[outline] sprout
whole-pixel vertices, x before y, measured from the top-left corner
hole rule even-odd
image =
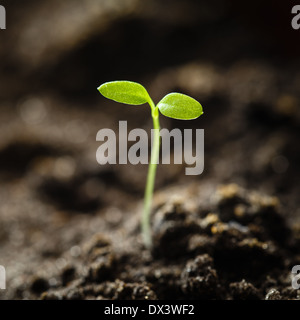
[[[165,116],[175,119],[186,120],[196,119],[203,114],[202,107],[200,103],[194,99],[186,95],[179,93],[171,93],[167,95],[156,105],[154,103],[145,88],[140,84],[128,81],[113,81],[102,84],[98,89],[103,96],[114,101],[131,105],[141,105],[147,103],[150,105],[153,122],[154,133],[150,164],[149,165],[146,185],[144,197],[144,207],[141,222],[141,226],[144,243],[147,248],[151,248],[152,242],[150,223],[150,217],[152,200],[156,173],[157,165],[159,157],[160,143],[160,134],[159,111]]]

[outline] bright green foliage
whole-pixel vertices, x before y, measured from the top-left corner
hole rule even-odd
[[[203,114],[202,107],[200,103],[194,99],[186,95],[178,93],[171,93],[167,95],[155,106],[146,89],[141,85],[137,83],[128,81],[115,81],[102,84],[98,89],[103,96],[109,99],[122,103],[133,105],[140,105],[146,103],[150,104],[153,122],[154,134],[154,139],[151,154],[151,161],[149,165],[147,180],[144,198],[144,208],[141,223],[142,232],[145,245],[150,249],[152,242],[150,224],[150,220],[151,206],[154,188],[155,179],[158,157],[159,159],[160,141],[160,136],[159,132],[160,128],[159,119],[159,114],[158,109],[164,115],[171,118],[184,120],[188,120],[197,118]]]
[[[111,81],[113,82],[108,82],[101,85],[98,89],[101,94],[105,97],[114,101],[126,104],[133,105],[139,105],[144,104],[150,101],[149,95],[145,88],[141,85],[137,83],[128,81]]]
[[[189,120],[197,118],[203,114],[202,107],[200,103],[194,99],[186,95],[178,93],[170,93],[163,98],[157,105],[160,111],[163,115],[171,118],[185,120]]]

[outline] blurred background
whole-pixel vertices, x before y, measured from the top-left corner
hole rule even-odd
[[[53,259],[60,264],[59,255],[70,248],[76,251],[76,245],[96,231],[103,218],[113,225],[122,219],[122,210],[136,207],[143,195],[147,166],[100,166],[96,161],[96,132],[103,128],[118,129],[119,120],[127,120],[129,129],[138,127],[150,130],[152,125],[148,106],[132,107],[118,104],[104,99],[96,89],[103,82],[114,80],[129,80],[143,83],[156,103],[168,92],[175,91],[189,94],[202,103],[205,114],[195,121],[161,120],[162,128],[205,128],[205,170],[201,176],[184,176],[184,165],[159,165],[156,190],[180,183],[184,185],[193,181],[215,185],[230,182],[279,197],[290,222],[295,223],[300,221],[299,196],[299,141],[300,31],[293,30],[291,24],[293,2],[272,0],[244,2],[236,0],[220,1],[182,0],[63,0],[2,1],[7,14],[7,30],[0,30],[0,258],[0,264],[9,266],[10,277],[28,272],[28,263],[37,264],[44,259]],[[98,224],[94,222],[95,216],[100,217]]]

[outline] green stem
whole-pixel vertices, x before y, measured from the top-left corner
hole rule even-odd
[[[158,108],[154,104],[152,100],[149,103],[151,107],[153,122],[154,132],[152,149],[151,150],[151,158],[149,166],[148,171],[146,186],[144,197],[144,208],[142,217],[141,221],[141,225],[144,243],[147,248],[151,248],[152,244],[151,230],[150,223],[150,219],[152,200],[154,188],[157,165],[159,157],[160,143],[160,132],[159,113]]]

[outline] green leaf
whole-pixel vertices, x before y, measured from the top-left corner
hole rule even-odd
[[[170,93],[163,98],[158,104],[157,106],[162,114],[166,116],[171,118],[185,120],[189,120],[197,118],[203,114],[202,106],[199,102],[192,98],[186,95],[178,93]]]
[[[145,88],[141,85],[135,82],[125,81],[114,81],[110,82],[107,82],[98,87],[99,92],[105,97],[112,100],[122,103],[133,105],[140,105],[148,102],[151,100],[148,93]]]

